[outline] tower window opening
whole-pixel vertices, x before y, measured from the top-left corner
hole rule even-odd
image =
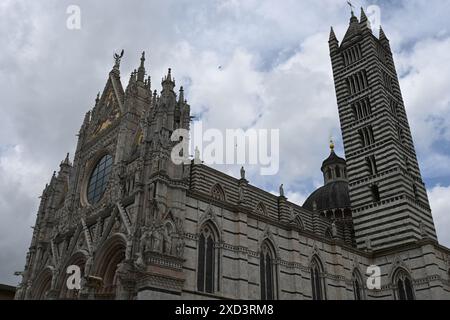
[[[335,174],[337,178],[340,178],[341,176],[341,172],[339,167],[336,167],[335,170]]]
[[[379,202],[380,200],[380,196],[379,187],[375,184],[371,186],[372,197],[374,202]]]

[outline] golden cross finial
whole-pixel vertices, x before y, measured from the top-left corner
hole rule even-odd
[[[333,151],[334,151],[334,147],[335,147],[333,140],[332,136],[331,138],[330,136],[330,150]]]

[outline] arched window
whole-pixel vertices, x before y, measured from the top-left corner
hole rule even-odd
[[[300,216],[297,215],[295,218],[295,222],[300,229],[302,230],[304,229],[304,225],[302,219],[301,220]]]
[[[328,179],[332,179],[332,173],[331,168],[328,168],[327,173]]]
[[[213,231],[212,227],[208,224],[202,228],[199,236],[198,255],[198,264],[197,283],[198,291],[210,293],[214,293],[218,288],[217,277],[219,269],[219,262],[217,250],[215,249],[215,245],[217,237]]]
[[[397,271],[394,277],[394,283],[396,287],[396,296],[398,300],[415,300],[413,286],[411,278],[405,270],[401,269]]]
[[[353,286],[354,300],[364,300],[364,287],[362,277],[359,271],[355,269],[352,275],[352,282]]]
[[[320,263],[316,257],[312,261],[310,268],[311,277],[312,295],[313,300],[325,300],[325,293],[324,286],[322,278],[322,271],[323,269]]]
[[[91,174],[88,185],[87,190],[87,199],[90,204],[94,204],[98,202],[101,198],[106,188],[112,168],[112,156],[108,155],[104,155],[98,162]]]
[[[341,172],[339,167],[337,165],[335,168],[335,174],[337,178],[340,178],[341,176]]]
[[[222,188],[219,184],[217,184],[213,186],[211,190],[211,195],[214,199],[223,201],[224,199],[225,201],[225,194]]]
[[[275,275],[274,254],[272,249],[271,251],[271,246],[266,242],[261,246],[260,261],[260,278],[261,296],[261,300],[275,300]]]

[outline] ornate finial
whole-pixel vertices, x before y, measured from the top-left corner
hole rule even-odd
[[[172,81],[171,76],[171,68],[168,68],[168,73],[165,79],[167,81]]]
[[[145,51],[143,51],[142,54],[141,58],[141,62],[137,72],[137,81],[144,82],[145,74],[145,65],[144,67],[145,59]]]
[[[330,137],[330,146],[329,144],[331,152],[334,152],[334,146],[335,148],[334,142],[332,137]]]
[[[66,156],[65,161],[64,159],[63,164],[69,165],[70,164],[69,157],[69,153],[67,153]]]
[[[96,105],[97,105],[100,99],[100,93],[99,91],[96,97],[95,104]]]
[[[181,86],[179,92],[179,103],[183,103],[184,101],[184,90],[183,86]]]
[[[143,67],[144,66],[145,58],[145,51],[142,52],[141,61],[141,66]]]
[[[120,55],[116,53],[114,53],[114,57],[115,63],[114,68],[119,69],[120,65],[121,59],[122,58],[124,54],[124,51],[123,48],[120,54]]]

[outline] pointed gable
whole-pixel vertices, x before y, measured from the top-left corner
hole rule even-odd
[[[108,127],[123,113],[123,101],[124,93],[122,85],[120,80],[120,76],[114,72],[114,70],[110,72],[109,77],[104,90],[101,96],[94,109],[92,117],[92,127],[91,131],[94,136]]]

